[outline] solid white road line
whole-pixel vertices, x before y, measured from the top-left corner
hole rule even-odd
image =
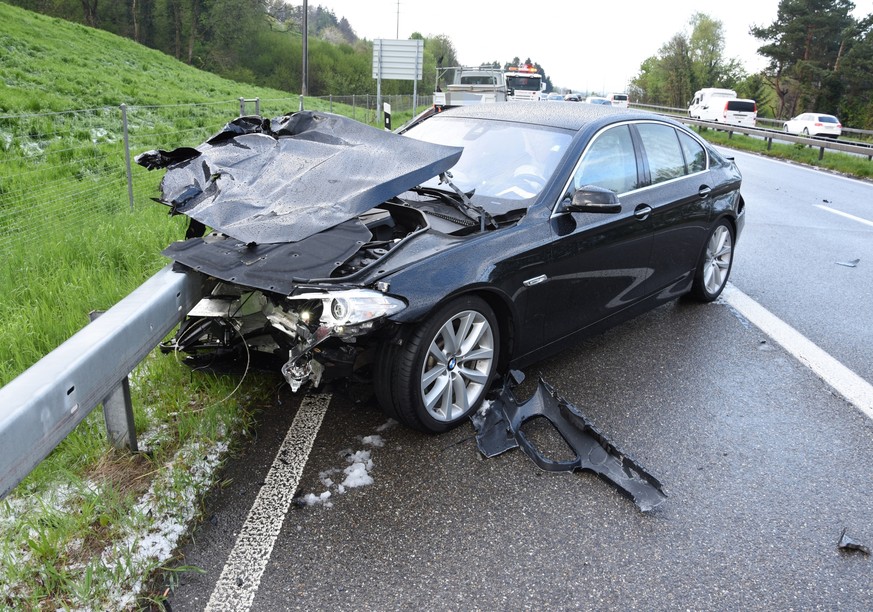
[[[825,206],[817,204],[813,206],[818,208],[832,213],[852,220],[873,227],[873,222],[866,219],[855,216],[838,210]]]
[[[836,391],[870,418],[873,419],[873,386],[802,335],[792,327],[771,313],[762,306],[731,284],[728,284],[721,295],[727,303],[781,346],[789,353],[812,370]]]
[[[265,569],[298,485],[305,465],[331,398],[329,394],[305,397],[283,442],[241,530],[205,609],[209,611],[248,611],[251,607]]]

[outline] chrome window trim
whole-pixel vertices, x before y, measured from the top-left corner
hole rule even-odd
[[[671,123],[654,119],[638,119],[613,123],[603,127],[590,139],[573,168],[565,183],[558,200],[553,205],[550,219],[570,213],[566,211],[558,211],[578,170],[583,158],[593,143],[606,131],[623,125],[654,124],[665,125],[674,129],[678,128]],[[687,130],[685,134],[690,134],[703,148],[706,153],[706,166],[703,170],[624,192],[616,194],[620,198],[625,195],[645,191],[655,187],[659,187],[705,173],[710,171],[711,159],[705,141],[691,130]]]

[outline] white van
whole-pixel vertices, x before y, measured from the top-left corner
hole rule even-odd
[[[725,101],[721,117],[714,120],[732,125],[748,127],[756,127],[757,108],[755,100],[747,99],[731,99]]]
[[[737,93],[732,89],[709,88],[705,88],[697,91],[689,105],[688,111],[689,117],[696,119],[711,121],[715,121],[722,116],[724,108],[724,101],[728,99],[737,99]]]
[[[612,105],[620,107],[627,108],[629,103],[629,99],[627,93],[610,93],[605,97],[610,101]]]

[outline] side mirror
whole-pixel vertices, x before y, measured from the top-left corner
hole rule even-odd
[[[571,212],[602,213],[616,213],[621,212],[621,205],[615,192],[604,188],[592,185],[585,185],[573,194],[571,202],[564,205],[564,211]]]

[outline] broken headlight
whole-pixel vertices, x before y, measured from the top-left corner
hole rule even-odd
[[[406,307],[406,303],[401,300],[376,291],[364,289],[349,290],[321,293],[308,293],[291,297],[291,301],[302,301],[310,305],[320,303],[320,308],[307,308],[301,315],[305,320],[319,311],[319,323],[323,326],[329,328],[337,335],[353,335],[371,329],[375,321],[395,313]]]

